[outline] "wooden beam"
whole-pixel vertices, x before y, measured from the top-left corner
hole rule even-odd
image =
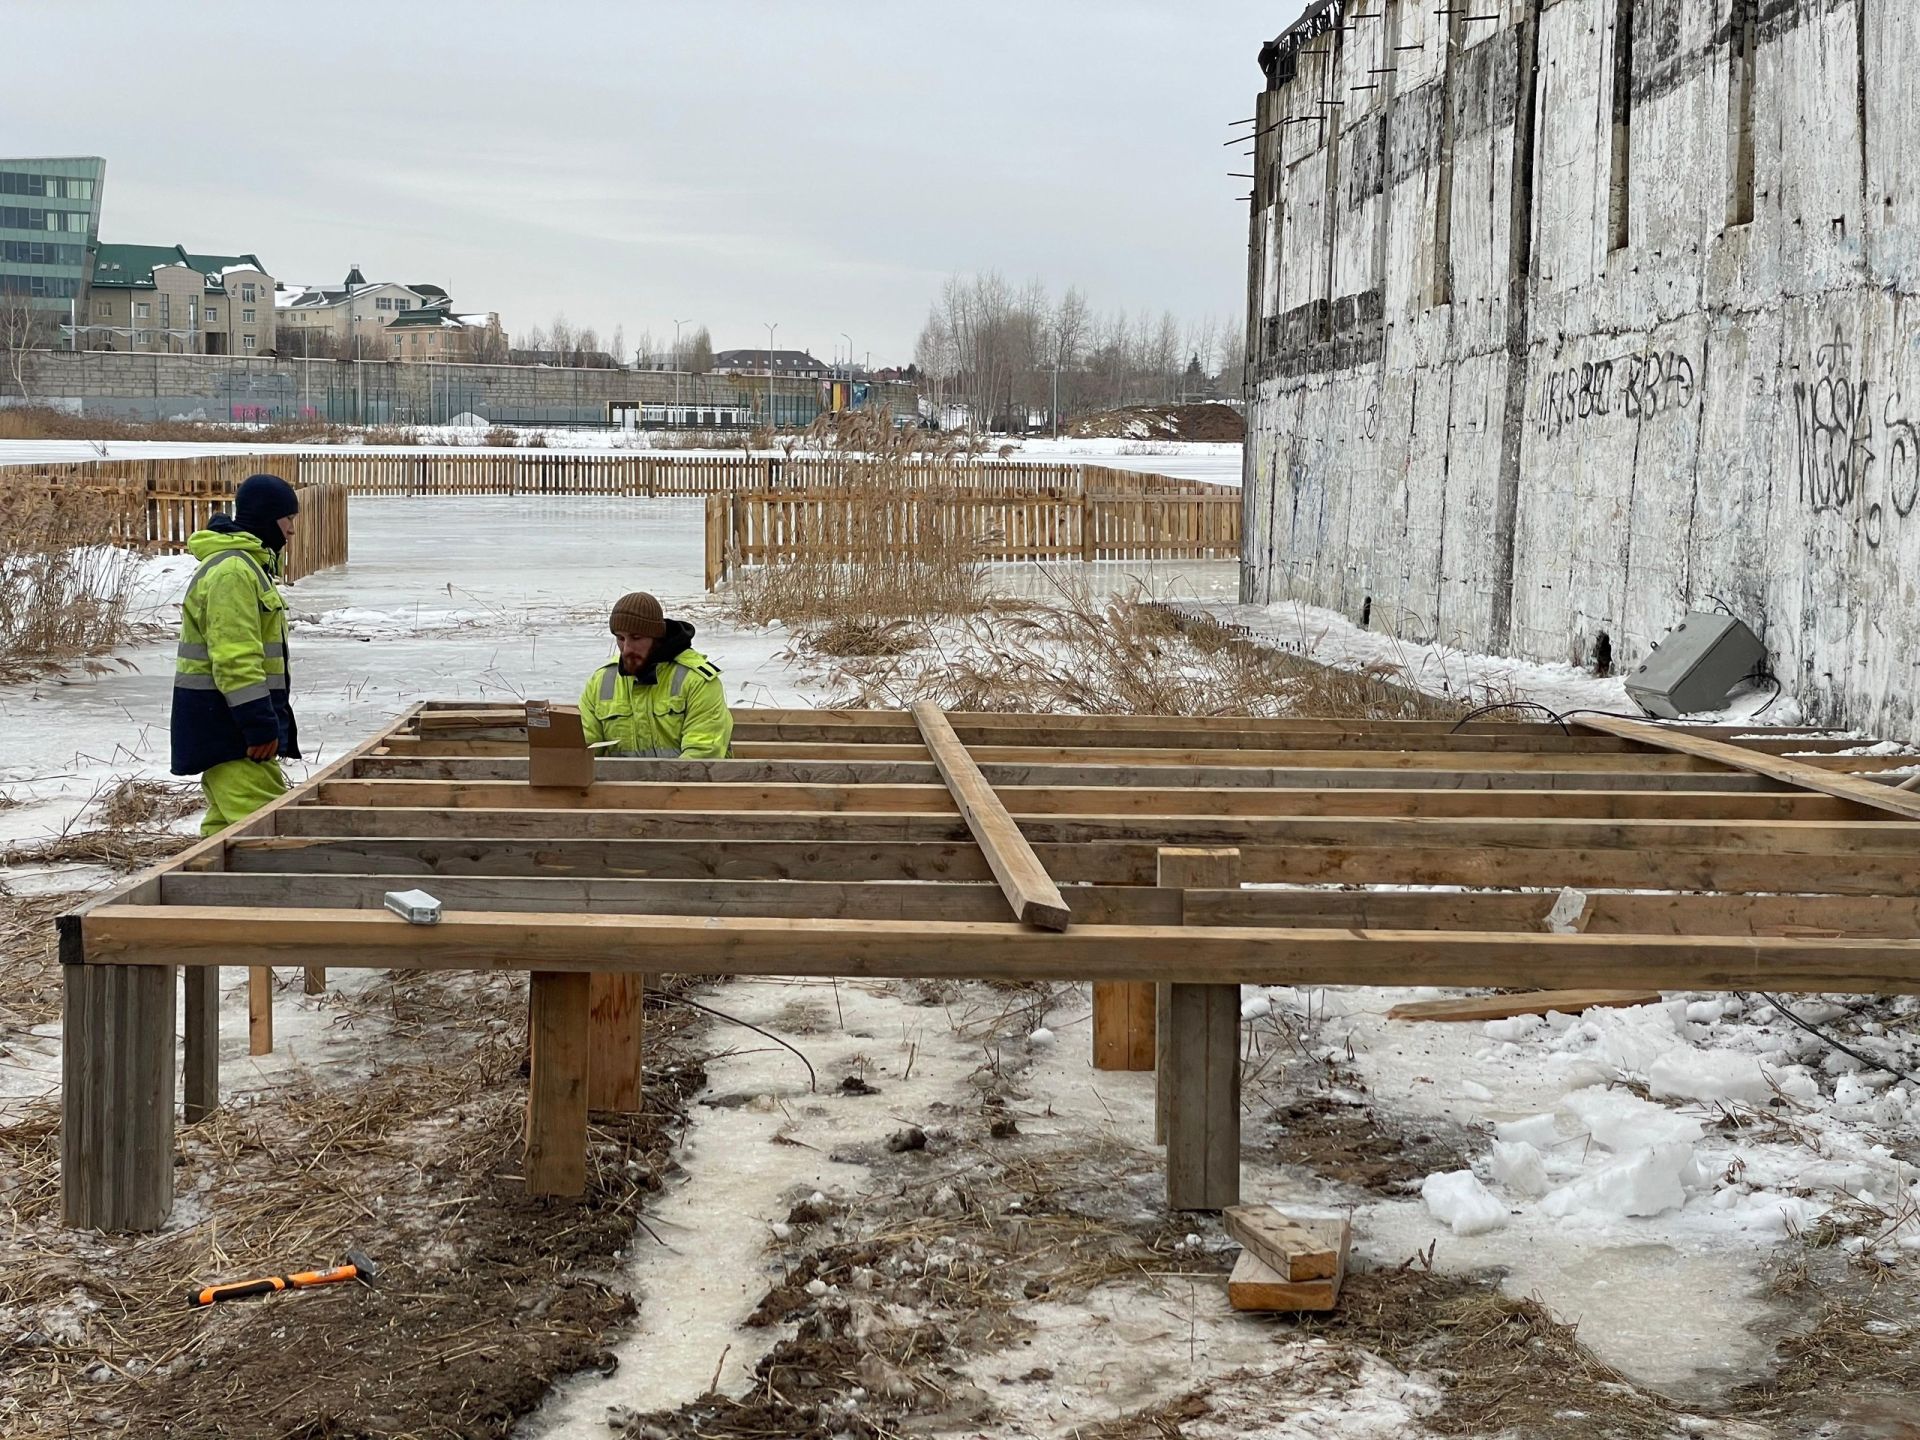
[[[1168,1205],[1173,1210],[1218,1210],[1240,1203],[1239,1058],[1240,993],[1238,983],[1175,983],[1164,986],[1164,1013],[1159,1026],[1156,1095],[1156,1132],[1163,1132],[1167,1148],[1166,1175]],[[1158,852],[1158,885],[1183,892],[1193,888],[1222,889],[1236,884],[1239,855],[1232,849],[1166,848]]]
[[[187,968],[184,977],[183,1077],[184,1081],[183,1118],[187,1125],[199,1123],[219,1107],[219,1030],[221,970],[218,966]],[[168,881],[203,876],[162,876],[162,896]]]
[[[1695,793],[1793,793],[1785,784],[1745,772],[1671,769],[1532,772],[1281,768],[1230,765],[1156,766],[1144,773],[1139,767],[1086,764],[982,764],[982,774],[994,787],[1160,787],[1306,790],[1400,788],[1434,790],[1684,790]],[[595,769],[602,781],[687,785],[728,784],[862,785],[940,786],[939,770],[928,760],[691,760],[602,758]],[[527,781],[524,747],[502,747],[497,754],[447,754],[415,748],[402,753],[364,755],[355,765],[356,778],[461,781]]]
[[[1155,815],[1182,816],[1351,816],[1451,818],[1719,819],[1753,821],[1877,819],[1880,813],[1854,802],[1801,792],[1499,790],[1352,788],[1325,791],[1117,784],[1099,785],[994,786],[995,792],[1014,818]],[[466,781],[388,778],[328,782],[315,788],[312,804],[344,808],[525,809],[635,810],[684,813],[876,813],[953,815],[955,804],[945,785],[729,783],[657,783],[603,780],[580,792],[531,791],[522,781]]]
[[[590,976],[584,973],[561,973],[537,970],[532,973],[529,994],[530,1076],[526,1117],[525,1182],[531,1194],[575,1197],[585,1190],[590,1058]]]
[[[63,986],[61,1172],[63,1216],[68,1226],[109,1231],[158,1229],[169,1216],[173,1200],[175,970],[170,965],[146,963],[100,966],[87,963],[82,921],[64,916],[58,927]]]
[[[1006,914],[1005,898],[981,867],[984,881],[607,879],[552,875],[473,876],[402,873],[371,875],[257,872],[186,873],[161,877],[159,904],[273,907],[298,901],[310,907],[380,909],[387,890],[425,887],[451,909],[858,919],[996,921]],[[1066,894],[1078,924],[1167,925],[1185,923],[1222,926],[1542,932],[1557,895],[1542,892],[1280,889],[1192,890],[1184,897],[1140,885],[1075,885]],[[1644,893],[1589,895],[1586,929],[1592,933],[1814,935],[1907,939],[1920,935],[1920,900],[1909,896],[1731,895]]]
[[[984,880],[992,878],[978,847],[969,842],[745,841],[559,839],[333,838],[238,839],[228,847],[232,871],[405,874],[605,876],[615,878]],[[1359,849],[1242,844],[1242,879],[1249,884],[1456,886],[1483,888],[1557,888],[1909,896],[1916,892],[1916,864],[1902,856],[1804,854],[1796,856],[1656,848],[1590,849],[1372,847]],[[1034,845],[1036,853],[1058,883],[1152,885],[1156,846],[1148,841]]]
[[[1019,920],[1047,930],[1062,931],[1070,924],[1071,913],[1053,881],[1021,831],[952,730],[937,704],[922,700],[913,706],[913,714],[926,746],[951,793],[954,802]]]
[[[1733,767],[1891,813],[1909,820],[1920,820],[1920,795],[1888,788],[1831,770],[1834,761],[1852,762],[1887,761],[1891,765],[1861,764],[1862,769],[1920,764],[1920,756],[1858,757],[1764,755],[1746,747],[1659,726],[1607,716],[1581,716],[1576,723],[1583,727],[1681,755]]]
[[[976,764],[1088,764],[1110,766],[1174,766],[1225,765],[1282,768],[1372,768],[1400,770],[1641,772],[1710,772],[1724,767],[1719,762],[1673,753],[1568,753],[1520,754],[1457,752],[1173,748],[1123,746],[1028,746],[995,744],[968,747]],[[801,743],[748,741],[735,744],[734,753],[741,758],[758,760],[919,761],[926,757],[922,745],[874,743]],[[1896,763],[1870,757],[1820,757],[1806,762],[1872,770]]]
[[[283,812],[278,828],[283,837],[423,837],[481,839],[553,838],[706,840],[808,838],[848,841],[940,842],[964,838],[978,825],[1000,846],[1138,841],[1152,844],[1310,846],[1332,850],[1457,848],[1495,850],[1697,850],[1726,853],[1920,855],[1920,823],[1781,820],[1766,824],[1717,819],[1599,819],[1550,816],[1479,817],[1154,814],[1026,816],[1017,823],[996,803],[993,826],[963,815],[768,811],[714,812],[555,808],[461,809],[305,805]]]
[[[589,1106],[594,1110],[633,1114],[641,1109],[645,975],[639,974],[597,974],[590,977],[589,1006]]]
[[[332,965],[369,968],[632,973],[667,953],[688,973],[918,978],[1015,978],[1080,982],[1114,979],[1200,984],[1501,986],[1520,973],[1544,988],[1748,989],[1920,993],[1920,940],[1733,936],[1671,936],[1136,926],[1083,927],[1052,934],[1013,924],[557,914],[456,914],[423,928],[382,912],[115,904],[94,910],[84,920],[86,964],[217,964],[245,942],[274,964],[324,958]]]

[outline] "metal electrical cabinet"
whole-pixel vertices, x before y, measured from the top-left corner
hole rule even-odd
[[[1654,649],[1624,683],[1627,694],[1647,714],[1669,719],[1725,708],[1732,691],[1765,665],[1765,649],[1745,623],[1726,614],[1689,613]]]

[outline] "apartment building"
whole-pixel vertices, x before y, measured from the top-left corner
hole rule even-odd
[[[58,325],[68,323],[85,299],[89,250],[96,243],[106,161],[99,157],[0,158],[0,302],[23,296],[33,311],[45,317],[46,339],[53,340]]]

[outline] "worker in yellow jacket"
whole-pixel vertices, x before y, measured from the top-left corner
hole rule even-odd
[[[686,621],[665,617],[659,601],[649,593],[635,592],[622,597],[613,608],[609,623],[620,654],[590,677],[579,700],[583,727],[589,746],[613,741],[600,754],[631,757],[722,759],[728,755],[733,724],[717,666],[691,647],[695,627]]]
[[[274,582],[282,549],[294,531],[299,502],[293,488],[278,476],[260,474],[249,477],[236,491],[233,516],[218,515],[187,540],[189,552],[200,563],[183,600],[171,719],[171,770],[178,775],[199,775],[208,808],[200,832],[209,836],[260,808],[287,789],[279,761],[299,757],[296,722],[290,705],[285,604]]]

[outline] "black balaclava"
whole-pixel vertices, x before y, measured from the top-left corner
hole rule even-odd
[[[286,543],[277,521],[298,514],[299,504],[295,491],[283,478],[269,474],[254,474],[241,484],[235,495],[234,521],[239,528],[255,536],[271,551],[279,552]]]

